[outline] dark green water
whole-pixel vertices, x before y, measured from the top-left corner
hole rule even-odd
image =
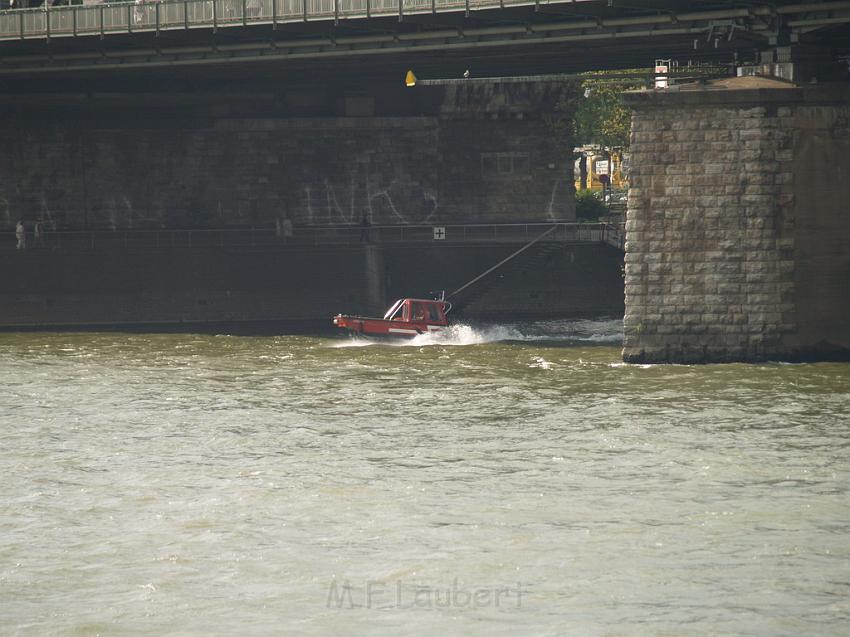
[[[0,342],[0,634],[6,635],[802,635],[844,635],[850,622],[850,365],[627,366],[619,362],[619,322],[603,321],[461,328],[444,341],[390,346],[327,338],[120,334],[1,334]]]

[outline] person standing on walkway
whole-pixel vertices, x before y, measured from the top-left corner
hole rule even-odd
[[[17,249],[22,250],[26,248],[26,238],[25,227],[22,220],[18,220],[15,231],[15,236],[17,240]]]

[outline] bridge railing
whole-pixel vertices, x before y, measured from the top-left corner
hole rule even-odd
[[[374,16],[403,15],[536,4],[535,0],[164,0],[156,1],[111,3],[0,11],[0,40],[111,34],[195,28],[212,28],[316,20],[362,18]]]
[[[312,225],[295,227],[291,237],[282,236],[274,227],[204,229],[103,230],[73,230],[47,231],[39,242],[35,242],[31,228],[26,233],[26,252],[33,250],[57,250],[74,251],[81,250],[138,249],[239,248],[261,248],[285,245],[315,246],[354,245],[365,242],[389,245],[411,243],[466,243],[471,244],[526,243],[556,224],[556,230],[548,235],[545,240],[569,243],[588,243],[611,242],[609,225],[601,223],[528,223],[524,224],[454,224],[442,226],[424,225],[377,225],[364,228],[357,225],[333,226]],[[16,251],[16,238],[13,232],[0,233],[0,252]]]
[[[625,223],[604,223],[602,226],[602,240],[606,243],[620,250],[624,250],[626,241],[625,227]]]

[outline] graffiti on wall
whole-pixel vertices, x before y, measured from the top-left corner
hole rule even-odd
[[[564,206],[564,201],[566,188],[562,180],[559,179],[554,182],[546,211],[549,220],[555,221],[563,219],[565,215]]]
[[[128,228],[132,229],[134,226],[134,209],[132,201],[126,194],[116,196],[110,196],[106,197],[103,203],[106,215],[106,220],[108,227],[114,230],[118,228]]]
[[[365,216],[372,223],[428,224],[434,220],[439,206],[436,192],[413,180],[394,179],[380,187],[373,185],[373,179],[367,174],[358,179],[355,174],[350,177],[348,184],[341,186],[325,176],[319,193],[310,185],[303,186],[303,204],[297,207],[304,212],[305,222],[313,224],[357,224]]]

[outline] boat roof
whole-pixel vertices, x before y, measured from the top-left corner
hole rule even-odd
[[[399,300],[404,301],[411,301],[429,303],[444,303],[444,301],[437,299],[426,299],[409,297],[405,297]]]

